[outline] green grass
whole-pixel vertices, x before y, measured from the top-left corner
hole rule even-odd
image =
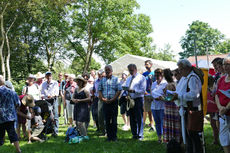
[[[157,141],[157,137],[156,132],[148,132],[149,128],[146,126],[144,133],[144,141],[140,142],[132,139],[131,131],[125,132],[121,130],[122,124],[122,119],[120,115],[118,118],[118,142],[105,142],[106,138],[100,138],[96,135],[95,130],[92,126],[92,122],[88,130],[88,134],[90,138],[90,140],[86,142],[83,142],[79,144],[70,144],[64,143],[65,135],[67,128],[68,127],[63,125],[63,117],[61,117],[60,122],[59,136],[57,138],[53,138],[49,136],[47,136],[51,138],[47,142],[41,143],[36,142],[29,144],[25,141],[20,141],[20,145],[23,153],[164,153],[166,148],[164,144],[159,144]],[[223,153],[222,148],[216,145],[212,145],[213,138],[212,137],[212,132],[211,128],[208,123],[205,127],[205,134],[207,153]],[[5,143],[0,149],[0,153],[8,153],[15,152],[14,146],[12,146],[7,138]]]

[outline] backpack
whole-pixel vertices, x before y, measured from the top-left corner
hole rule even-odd
[[[75,137],[79,136],[79,132],[78,132],[76,127],[69,127],[66,132],[65,142],[70,142],[68,141]]]
[[[204,76],[204,73],[203,72],[200,68],[194,67],[192,67],[193,72],[198,76],[203,86],[204,81],[204,77],[203,79]]]

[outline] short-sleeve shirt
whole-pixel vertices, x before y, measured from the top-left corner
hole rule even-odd
[[[0,124],[3,123],[11,121],[15,121],[17,119],[16,106],[20,106],[20,101],[18,95],[13,91],[4,86],[0,86]]]
[[[146,80],[146,89],[147,93],[149,93],[150,95],[151,91],[151,86],[154,81],[155,81],[154,72],[155,71],[148,72],[150,71],[147,71],[145,72],[141,75],[145,76]]]
[[[100,91],[101,91],[104,98],[111,99],[114,97],[117,92],[117,91],[121,91],[122,89],[122,88],[119,82],[117,77],[113,76],[110,78],[105,78],[107,77],[102,78],[102,79],[99,84],[98,89]]]
[[[230,101],[230,98],[221,92],[220,90],[227,91],[229,91],[230,89],[230,82],[225,82],[225,80],[226,76],[222,76],[218,81],[216,94],[217,94],[221,105],[223,106],[227,106]],[[230,116],[230,111],[228,111],[226,115]]]

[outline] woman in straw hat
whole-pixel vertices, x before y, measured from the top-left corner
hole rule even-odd
[[[88,123],[90,118],[89,115],[89,111],[88,102],[90,102],[90,94],[89,92],[86,88],[87,80],[86,80],[80,75],[78,75],[76,79],[77,84],[78,86],[75,90],[72,100],[75,104],[74,109],[74,119],[76,122],[77,126],[79,129],[81,135],[84,139],[88,139],[87,132],[87,123]]]

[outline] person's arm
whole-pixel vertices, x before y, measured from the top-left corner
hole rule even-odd
[[[59,88],[58,83],[59,82],[55,81],[54,90],[54,97],[58,97],[59,95]]]
[[[63,98],[63,102],[65,108],[66,106],[66,99],[65,94],[66,96],[66,91],[64,91]]]
[[[41,94],[41,98],[44,99],[45,99],[45,83],[46,82],[42,83]]]
[[[118,79],[117,77],[116,83],[116,87],[117,91],[113,98],[109,100],[110,103],[116,101],[119,96],[121,93],[122,89],[121,85],[118,80]]]
[[[199,80],[198,79],[196,76],[191,76],[193,77],[190,77],[188,85],[190,90],[190,91],[180,95],[178,95],[178,97],[180,100],[183,96],[183,100],[186,101],[192,101],[199,97],[200,95],[201,89],[202,91],[201,87],[202,89],[201,81]]]
[[[84,90],[85,93],[87,98],[83,99],[77,99],[77,102],[90,102],[91,98],[90,96],[90,92],[88,90]]]

